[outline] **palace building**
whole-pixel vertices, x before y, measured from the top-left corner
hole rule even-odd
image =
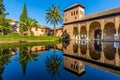
[[[120,7],[107,10],[88,15],[85,16],[84,10],[85,12],[85,7],[83,5],[79,4],[74,4],[76,5],[71,6],[64,10],[64,27],[63,32],[66,32],[69,36],[70,39],[75,40],[75,39],[78,40],[84,39],[85,40],[105,40],[107,41],[112,40],[110,41],[116,40],[120,40],[119,35],[120,37]]]

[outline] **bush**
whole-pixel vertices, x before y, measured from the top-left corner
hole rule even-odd
[[[16,33],[11,33],[7,36],[20,36],[20,34]]]

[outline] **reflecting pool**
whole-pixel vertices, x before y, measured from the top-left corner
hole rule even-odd
[[[75,41],[77,42],[72,41],[72,42],[61,44],[46,45],[40,44],[29,46],[30,45],[23,46],[17,45],[19,46],[13,46],[13,45],[8,47],[4,46],[0,47],[0,80],[120,80],[120,43],[118,42],[104,42],[96,41],[92,42],[80,41]]]

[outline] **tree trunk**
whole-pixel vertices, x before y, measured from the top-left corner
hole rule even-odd
[[[31,36],[31,31],[32,30],[28,29],[28,36]]]
[[[56,36],[56,21],[54,19],[54,36]]]
[[[3,35],[3,30],[2,32],[2,37]]]

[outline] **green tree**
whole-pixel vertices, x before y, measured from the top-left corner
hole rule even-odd
[[[11,26],[8,19],[6,19],[4,14],[0,15],[0,30],[2,33],[3,36],[4,32],[8,32],[6,33],[10,32],[12,27]]]
[[[25,22],[28,18],[28,12],[27,14],[26,4],[24,4],[23,10],[20,16],[20,32],[25,31],[26,27],[25,29],[25,26],[21,25],[21,22]]]
[[[54,37],[56,34],[56,24],[58,24],[58,22],[62,22],[62,18],[63,20],[62,15],[62,14],[58,6],[57,8],[55,5],[52,5],[46,12],[46,18],[47,24],[49,22],[53,24],[54,26]]]
[[[32,35],[31,34],[31,28],[37,26],[37,21],[36,20],[31,18],[27,18],[26,21],[23,22],[23,21],[20,22],[21,26],[25,26],[24,27],[28,32],[28,36]]]
[[[6,10],[4,5],[3,4],[3,0],[0,0],[0,15],[5,13]]]

